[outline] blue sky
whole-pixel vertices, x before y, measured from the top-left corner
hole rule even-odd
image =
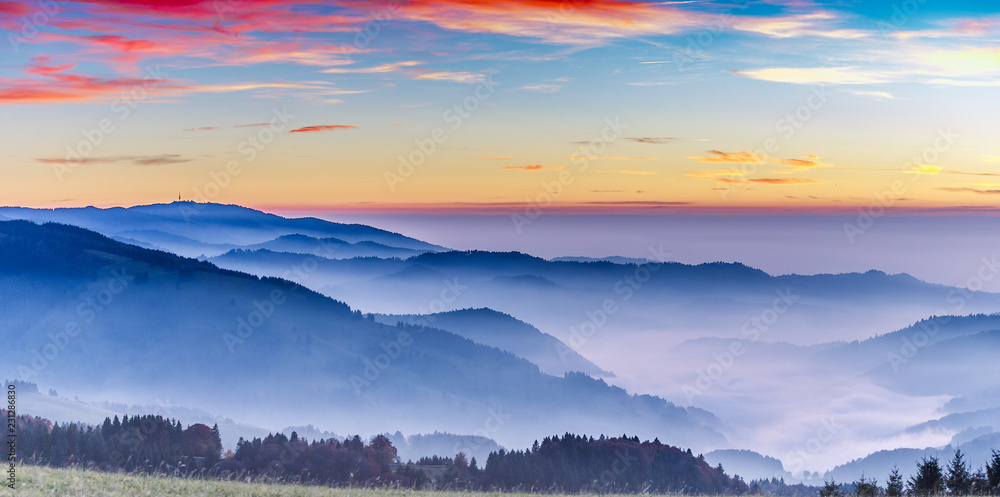
[[[990,209],[1000,192],[996,86],[1000,72],[1000,13],[988,2],[818,2],[802,0],[743,2],[664,2],[560,0],[328,2],[280,2],[269,0],[90,1],[84,2],[0,2],[0,23],[8,52],[0,66],[0,123],[7,143],[0,157],[5,203],[36,206],[131,205],[181,197],[278,209],[305,208],[344,212],[511,212],[535,201],[578,212],[657,212],[678,209],[850,210],[880,202],[876,195],[901,181],[906,188],[884,207],[895,209]]]

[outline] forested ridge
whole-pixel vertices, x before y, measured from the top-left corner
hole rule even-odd
[[[638,436],[593,437],[568,433],[546,437],[523,450],[498,450],[491,452],[483,464],[461,452],[451,456],[424,457],[415,462],[401,460],[389,434],[377,435],[366,441],[358,435],[307,440],[293,431],[289,437],[281,432],[248,440],[240,438],[234,450],[223,452],[220,429],[199,423],[185,426],[178,420],[155,415],[114,416],[95,426],[78,423],[62,423],[14,412],[17,462],[56,467],[79,467],[104,471],[226,479],[265,477],[285,482],[337,486],[397,487],[421,489],[489,490],[576,493],[638,493],[720,495],[757,495],[839,497],[850,495],[865,497],[1000,495],[1000,452],[995,450],[982,467],[968,461],[959,449],[949,463],[943,465],[935,456],[916,461],[913,475],[906,479],[897,467],[885,482],[864,478],[843,484],[828,480],[823,487],[787,484],[781,479],[744,481],[739,475],[727,475],[721,464],[713,468],[702,455],[658,441],[641,441]],[[38,392],[36,384],[17,381],[7,383],[24,391]],[[8,418],[9,411],[0,410],[0,417]]]
[[[714,468],[692,452],[655,441],[642,443],[638,437],[590,437],[570,434],[548,437],[525,450],[491,452],[484,467],[461,452],[453,457],[423,458],[415,462],[401,462],[388,436],[378,435],[366,442],[358,435],[341,440],[336,438],[307,441],[293,432],[290,437],[280,433],[249,440],[240,439],[235,450],[223,454],[219,428],[197,423],[186,427],[179,421],[155,415],[113,417],[96,426],[74,423],[61,424],[23,414],[16,417],[18,461],[57,467],[75,466],[100,470],[222,478],[268,476],[291,482],[328,485],[394,486],[417,488],[487,489],[574,492],[636,492],[708,494],[743,494],[749,487],[738,477],[727,476],[721,467]]]

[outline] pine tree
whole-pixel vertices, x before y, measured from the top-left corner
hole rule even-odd
[[[220,461],[221,454],[223,449],[221,437],[221,433],[216,422],[213,426],[211,431],[213,442],[213,446],[209,451],[206,460],[207,467],[211,467]]]
[[[986,470],[987,484],[989,488],[989,494],[994,495],[1000,494],[1000,452],[993,450],[991,459],[987,463]]]
[[[972,475],[971,482],[971,489],[970,493],[973,495],[985,495],[990,493],[986,474],[982,468],[981,468]]]
[[[840,488],[840,484],[836,484],[835,480],[825,481],[824,479],[824,486],[819,492],[820,497],[841,497],[844,495]]]
[[[950,495],[963,496],[967,495],[971,492],[972,476],[969,470],[968,466],[960,449],[957,449],[948,469],[947,475],[945,481]]]
[[[859,480],[854,483],[855,490],[854,495],[858,497],[877,497],[879,490],[877,486],[877,482],[875,479],[867,480],[863,473]]]
[[[944,479],[942,470],[937,457],[925,457],[918,463],[916,475],[910,478],[908,491],[914,495],[920,496],[941,495],[944,491]]]
[[[112,424],[110,419],[106,417],[102,425],[101,433],[105,440],[106,440],[113,434],[112,429],[113,429]]]
[[[899,472],[898,467],[894,466],[887,482],[886,493],[886,497],[900,497],[903,495],[904,485],[903,478]]]

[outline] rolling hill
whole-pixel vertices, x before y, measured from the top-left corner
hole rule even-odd
[[[95,398],[126,398],[133,403],[152,402],[155,397],[170,397],[176,404],[191,405],[261,427],[314,424],[342,433],[410,432],[427,434],[436,430],[485,436],[509,446],[521,446],[542,435],[568,430],[595,433],[615,433],[624,425],[643,436],[650,435],[697,447],[724,442],[716,418],[706,411],[678,406],[651,395],[636,396],[579,373],[559,377],[543,374],[537,366],[510,353],[482,345],[443,330],[424,326],[388,326],[363,317],[360,311],[288,281],[221,269],[209,263],[125,244],[84,229],[64,225],[9,221],[0,223],[0,312],[8,318],[0,322],[0,340],[9,345],[4,355],[17,359],[0,363],[0,374],[48,384]]]

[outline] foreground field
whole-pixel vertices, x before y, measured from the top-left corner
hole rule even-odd
[[[17,488],[16,493],[3,486],[0,495],[17,495],[21,497],[52,496],[123,497],[182,497],[194,496],[217,497],[477,497],[494,496],[515,497],[533,494],[508,494],[477,492],[438,492],[386,489],[335,488],[222,481],[207,481],[178,478],[135,476],[74,469],[56,469],[34,466],[19,466],[17,476]]]
[[[174,496],[237,497],[375,497],[434,496],[447,497],[449,492],[425,492],[385,489],[376,490],[352,488],[348,489],[290,485],[220,481],[210,481],[179,478],[127,475],[75,469],[57,469],[34,466],[20,466],[18,470],[16,495],[25,497],[48,496],[127,497],[170,497]]]

